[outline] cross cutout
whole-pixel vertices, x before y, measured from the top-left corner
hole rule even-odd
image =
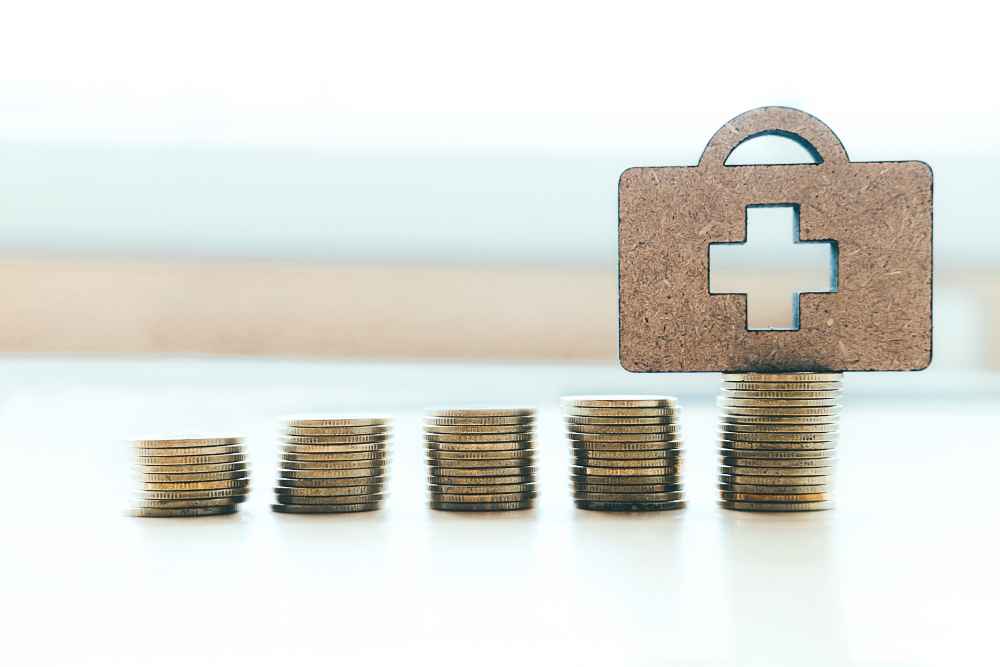
[[[799,226],[799,207],[796,203],[775,205],[754,205],[746,207],[746,233],[744,241],[728,243],[712,243],[709,247],[709,294],[745,294],[747,303],[746,326],[749,331],[800,330],[799,306],[801,293],[831,293],[837,291],[838,280],[837,269],[838,264],[837,245],[836,241],[801,241]],[[792,244],[782,243],[780,238],[791,227]]]

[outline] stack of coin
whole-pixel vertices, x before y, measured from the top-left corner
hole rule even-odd
[[[804,372],[800,373],[725,373],[719,404],[721,411],[720,435],[721,445],[721,506],[728,509],[754,511],[804,511],[829,509],[832,505],[832,474],[838,433],[839,403],[842,374]]]
[[[534,409],[445,409],[428,412],[424,426],[431,509],[462,511],[499,511],[531,508],[536,494],[533,441],[534,425]]]
[[[666,396],[570,396],[562,399],[573,459],[571,474],[575,503],[579,509],[610,511],[649,511],[678,509],[684,507],[681,473],[682,442],[678,419],[679,410],[676,399]]]
[[[246,500],[249,489],[249,476],[241,437],[209,437],[198,438],[141,439],[133,441],[136,458],[136,471],[139,490],[130,514],[139,517],[188,517],[227,514],[235,513],[239,504]]]
[[[379,509],[383,500],[389,451],[390,423],[388,419],[380,418],[319,417],[286,420],[278,482],[276,489],[277,503],[271,506],[274,511],[283,513],[314,514],[359,512]]]

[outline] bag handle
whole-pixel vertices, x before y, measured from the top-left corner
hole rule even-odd
[[[848,163],[849,158],[843,144],[828,126],[814,116],[793,108],[776,107],[760,107],[741,114],[723,125],[710,139],[698,163],[699,168],[724,168],[726,160],[737,147],[747,140],[761,136],[781,136],[792,139],[809,151],[818,165]]]

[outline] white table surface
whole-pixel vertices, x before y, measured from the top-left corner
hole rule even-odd
[[[1000,604],[1000,547],[995,487],[1000,464],[997,396],[967,394],[960,400],[852,398],[850,377],[843,420],[837,510],[791,516],[735,513],[716,507],[715,411],[708,395],[681,393],[688,463],[686,511],[623,515],[575,511],[567,485],[568,457],[557,400],[561,391],[671,390],[671,378],[634,378],[610,369],[479,366],[380,366],[369,376],[364,365],[174,360],[92,362],[18,360],[0,365],[6,371],[0,415],[5,495],[0,563],[0,653],[8,665],[285,665],[355,658],[358,665],[409,664],[748,665],[946,665],[991,663]],[[426,509],[418,406],[517,398],[538,407],[539,500],[531,512],[465,515]],[[375,410],[395,418],[391,497],[379,513],[308,518],[271,513],[279,418],[290,412]],[[238,516],[163,520],[124,517],[130,487],[128,435],[197,430],[245,432],[255,490]]]

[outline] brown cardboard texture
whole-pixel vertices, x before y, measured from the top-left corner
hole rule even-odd
[[[921,370],[930,364],[932,348],[932,172],[923,162],[851,162],[841,142],[825,124],[804,112],[784,107],[763,107],[745,113],[728,122],[710,139],[696,167],[638,167],[625,170],[619,182],[619,338],[621,366],[634,372],[670,372],[771,370],[886,371]],[[709,245],[745,241],[747,206],[787,205],[798,209],[800,241],[834,241],[836,292],[800,294],[798,330],[748,330],[745,295],[709,293]],[[780,135],[793,139],[808,149],[818,164],[728,166],[724,162],[740,143],[761,135]]]

